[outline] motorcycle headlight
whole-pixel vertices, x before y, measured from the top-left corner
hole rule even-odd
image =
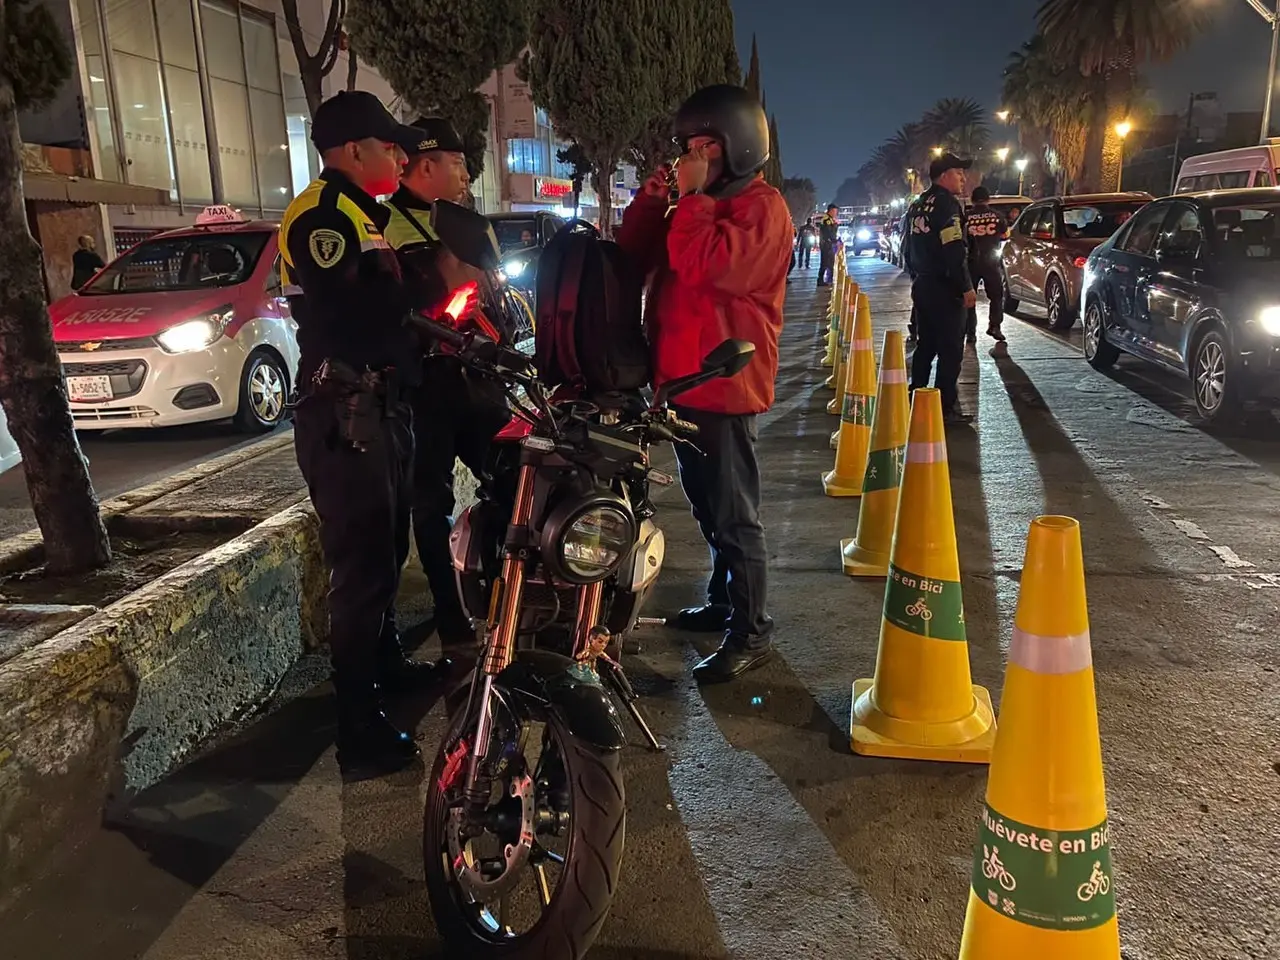
[[[860,241],[866,241],[871,239],[871,233],[868,229],[864,228],[857,231],[857,239]]]
[[[542,549],[543,559],[558,578],[571,583],[586,584],[604,580],[615,572],[630,553],[636,541],[636,523],[624,501],[600,498],[566,505],[554,511],[544,527]]]
[[[1260,326],[1268,335],[1273,336],[1280,337],[1280,305],[1272,305],[1261,310],[1258,317]]]
[[[202,317],[186,321],[168,328],[156,336],[156,340],[164,351],[171,354],[179,354],[195,352],[206,349],[221,337],[234,312],[232,305],[228,304]]]

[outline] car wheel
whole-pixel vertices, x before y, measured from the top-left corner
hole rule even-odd
[[[239,406],[235,418],[236,425],[243,431],[256,433],[271,431],[284,420],[287,412],[286,405],[289,399],[289,378],[280,360],[270,350],[258,349],[253,352],[247,360],[241,377]]]
[[[1106,340],[1102,308],[1096,300],[1090,303],[1085,313],[1083,324],[1083,346],[1085,359],[1094,369],[1103,370],[1109,368],[1115,363],[1120,351]]]
[[[1074,324],[1075,316],[1074,311],[1068,301],[1066,289],[1061,280],[1055,276],[1050,278],[1046,286],[1046,307],[1050,326],[1053,330],[1062,331],[1070,330]]]
[[[1003,312],[1007,314],[1012,314],[1016,312],[1020,304],[1019,300],[1008,293],[1011,288],[1007,273],[1002,274],[1003,288],[1006,292],[1003,299]]]
[[[1236,366],[1225,337],[1218,329],[1210,329],[1198,342],[1194,352],[1191,370],[1193,398],[1199,415],[1205,422],[1220,423],[1234,418],[1240,413],[1241,401]]]

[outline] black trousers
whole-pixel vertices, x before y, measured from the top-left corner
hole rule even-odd
[[[935,358],[937,362],[935,385],[941,392],[941,399],[944,411],[955,407],[958,399],[957,383],[962,361],[967,314],[962,295],[934,281],[919,278],[913,283],[912,294],[918,340],[912,362],[911,389],[928,386],[930,374]]]
[[[337,417],[331,399],[313,396],[303,400],[294,413],[295,453],[320,522],[320,541],[330,576],[329,602],[332,663],[341,687],[357,696],[372,694],[379,656],[392,657],[399,654],[394,607],[402,569],[409,550],[410,492],[413,461],[412,409],[404,402],[389,405],[390,418],[382,420],[377,439],[365,452],[357,451],[339,438]]]
[[[975,288],[981,283],[989,301],[988,320],[990,329],[999,330],[1002,324],[1004,296],[1003,279],[1000,268],[997,264],[990,262],[970,262],[970,272]],[[970,308],[966,333],[971,336],[976,334],[977,318],[977,306]]]
[[[800,246],[800,262],[803,269],[809,269],[811,265],[813,246],[807,243],[802,242]]]
[[[675,445],[682,486],[711,555],[713,569],[706,592],[709,604],[731,607],[726,641],[746,649],[767,648],[774,621],[767,614],[767,553],[764,530],[760,521],[761,477],[755,447],[758,437],[756,416],[717,414],[677,407],[678,416],[700,426],[695,449],[686,444]]]
[[[835,259],[835,251],[834,247],[824,245],[820,249],[820,262],[818,280],[818,285],[828,285],[833,282]]]
[[[424,383],[414,397],[415,456],[413,473],[412,514],[414,540],[433,595],[437,628],[449,632],[469,629],[458,592],[449,546],[456,500],[454,491],[455,463],[460,459],[477,478],[481,477],[492,438],[511,418],[501,394],[469,380],[457,360],[449,357],[432,357],[424,366]]]

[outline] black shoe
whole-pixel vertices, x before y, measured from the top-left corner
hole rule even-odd
[[[437,685],[450,669],[452,664],[447,660],[442,660],[437,663],[413,660],[404,653],[397,633],[388,631],[379,638],[379,649],[376,667],[376,680],[380,689],[393,694],[406,694],[427,690]]]
[[[945,424],[954,424],[959,425],[972,423],[974,419],[972,415],[967,414],[957,405],[948,409],[943,412],[943,420]]]
[[[340,718],[337,757],[344,779],[349,781],[374,778],[403,770],[420,759],[420,751],[411,736],[395,727],[382,711],[374,707],[359,715],[350,715]]]
[[[707,604],[682,610],[674,617],[668,620],[667,626],[681,630],[704,633],[719,633],[723,631],[732,612],[731,606],[716,604]]]
[[[764,665],[772,657],[773,651],[772,646],[756,650],[744,649],[725,640],[715,652],[695,666],[692,671],[694,679],[699,683],[722,683],[732,681],[747,672]]]

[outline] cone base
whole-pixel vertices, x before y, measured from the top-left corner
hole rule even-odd
[[[830,439],[830,448],[834,450],[838,448],[838,441],[840,430],[838,429],[832,433]]]
[[[971,889],[959,956],[959,960],[1008,960],[1012,958],[1033,957],[1039,960],[1120,960],[1121,956],[1117,921],[1114,917],[1102,926],[1088,930],[1067,932],[1040,928],[1018,922],[992,909],[976,897]]]
[[[888,553],[876,554],[858,547],[854,538],[841,540],[841,555],[843,572],[848,576],[858,578],[887,578],[890,559]]]
[[[854,753],[867,756],[932,761],[989,764],[996,736],[996,727],[990,695],[984,688],[973,685],[974,713],[957,721],[941,722],[913,722],[885,716],[870,702],[874,679],[860,679],[853,684],[853,706],[851,716],[851,746]],[[877,718],[883,726],[893,727],[908,739],[894,739],[877,733],[858,722],[860,713],[863,718]],[[985,725],[984,731],[971,739],[961,739],[972,727]]]
[[[860,498],[862,494],[862,483],[860,479],[856,481],[851,478],[839,478],[834,470],[823,476],[823,488],[826,496],[840,498]]]

